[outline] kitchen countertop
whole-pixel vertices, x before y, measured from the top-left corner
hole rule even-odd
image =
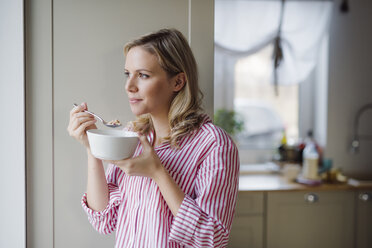
[[[369,183],[365,185],[354,186],[347,183],[343,183],[331,184],[324,183],[318,186],[309,186],[301,184],[294,182],[288,181],[285,177],[278,173],[254,174],[249,174],[241,173],[239,180],[239,191],[276,191],[307,191],[312,190],[316,191],[335,190],[354,190],[365,189],[372,190],[372,184]]]

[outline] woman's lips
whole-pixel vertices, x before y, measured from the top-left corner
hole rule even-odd
[[[143,100],[142,99],[132,98],[129,99],[130,104],[134,104],[139,102]]]

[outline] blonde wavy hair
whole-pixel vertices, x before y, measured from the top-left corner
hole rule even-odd
[[[159,31],[145,35],[126,44],[124,48],[124,53],[126,56],[131,48],[140,46],[150,53],[156,56],[160,65],[167,73],[169,78],[183,72],[185,76],[185,85],[175,96],[171,103],[170,109],[168,115],[169,124],[171,128],[171,132],[169,136],[165,137],[163,141],[169,141],[173,148],[178,148],[178,142],[185,136],[191,133],[199,128],[204,118],[202,115],[203,110],[201,106],[203,95],[199,88],[198,81],[198,76],[197,65],[191,49],[186,39],[181,32],[175,29],[161,29]],[[153,130],[153,126],[151,118],[149,114],[138,116],[136,120],[129,123],[132,130],[144,134],[148,134]]]

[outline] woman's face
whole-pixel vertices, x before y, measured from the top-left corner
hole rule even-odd
[[[171,102],[174,96],[175,88],[174,89],[175,82],[175,78],[169,78],[165,70],[162,69],[155,55],[153,55],[141,47],[137,46],[130,49],[127,55],[125,65],[125,73],[127,77],[126,85],[126,89],[128,96],[131,109],[136,116],[149,113],[153,116],[158,116],[167,117]]]

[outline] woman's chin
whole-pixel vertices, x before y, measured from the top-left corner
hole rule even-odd
[[[146,112],[145,111],[141,111],[137,109],[133,108],[131,108],[131,110],[134,115],[138,117],[139,116],[146,114]]]

